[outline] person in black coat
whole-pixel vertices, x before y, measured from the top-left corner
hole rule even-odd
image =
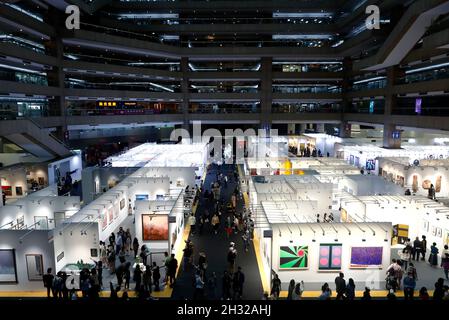
[[[154,291],[160,291],[159,282],[161,277],[160,273],[159,266],[156,265],[156,262],[153,262],[152,272],[153,274],[153,283],[155,287]]]
[[[339,276],[335,278],[336,289],[337,295],[336,300],[339,300],[344,298],[344,294],[346,290],[346,282],[344,278],[344,274],[343,273],[339,273]]]
[[[52,268],[48,268],[47,271],[47,272],[43,277],[43,279],[44,287],[47,288],[47,297],[50,298],[50,291],[52,291],[52,294],[54,298],[55,296],[53,289],[53,282],[54,276],[52,273]]]
[[[233,278],[233,286],[234,300],[237,299],[241,299],[243,292],[243,285],[245,280],[245,276],[243,272],[242,273],[241,268],[239,265],[238,270],[234,275]]]
[[[230,299],[231,297],[230,288],[231,290],[231,279],[232,281],[230,274],[227,272],[229,271],[224,271],[223,277],[222,280],[222,285],[223,299],[226,300]]]
[[[171,254],[171,258],[168,264],[168,275],[170,286],[172,288],[175,281],[176,276],[176,272],[178,268],[178,262],[176,258],[175,259],[175,254]]]
[[[444,280],[443,278],[439,278],[435,284],[435,289],[433,295],[433,300],[441,301],[443,299],[444,295]]]

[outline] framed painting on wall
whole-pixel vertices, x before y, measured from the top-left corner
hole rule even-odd
[[[23,188],[20,186],[16,186],[15,188],[16,196],[22,196],[23,194]]]
[[[279,253],[279,270],[300,269],[308,269],[309,256],[308,255],[308,246],[280,246]]]
[[[352,247],[351,250],[350,268],[368,269],[369,268],[382,268],[383,247]]]
[[[114,208],[112,207],[111,206],[108,210],[108,222],[109,226],[113,221],[114,219]]]
[[[12,187],[10,186],[4,186],[0,187],[2,188],[2,193],[6,195],[4,196],[12,196]]]
[[[125,198],[123,198],[120,202],[120,210],[123,210],[125,207],[125,203],[126,205],[125,200]]]
[[[142,217],[142,236],[144,241],[150,241],[169,240],[168,219],[168,215],[157,215],[144,214]]]
[[[15,249],[0,249],[0,283],[17,283],[17,269],[16,264]]]
[[[107,228],[108,224],[108,219],[106,210],[104,210],[101,217],[101,222],[102,230],[105,230]]]
[[[45,185],[45,178],[43,177],[38,177],[38,184],[42,186]]]
[[[96,248],[91,248],[90,251],[90,256],[93,257],[98,257],[98,249]]]
[[[342,260],[342,244],[320,244],[319,253],[319,270],[326,271],[328,270],[331,271],[341,270]]]
[[[442,238],[442,228],[437,228],[437,237]]]
[[[42,255],[38,254],[26,254],[25,256],[26,260],[27,272],[29,281],[42,281],[44,272],[43,267],[43,259]]]

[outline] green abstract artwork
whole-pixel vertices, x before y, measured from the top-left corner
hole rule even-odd
[[[286,269],[304,269],[308,268],[308,246],[280,246],[280,252],[279,256],[280,258],[279,269],[283,270]]]

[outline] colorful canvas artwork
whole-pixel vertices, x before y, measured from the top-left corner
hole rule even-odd
[[[144,241],[150,241],[167,240],[169,239],[168,220],[168,215],[151,215],[147,214],[142,216],[142,233]]]
[[[319,253],[319,270],[340,270],[342,263],[342,244],[320,244]]]
[[[350,268],[360,268],[364,269],[369,268],[382,268],[383,247],[351,247],[351,253]]]
[[[280,246],[279,255],[279,270],[296,269],[308,269],[308,246]]]
[[[438,193],[441,191],[442,177],[443,176],[438,176],[436,180],[435,187],[435,192]]]

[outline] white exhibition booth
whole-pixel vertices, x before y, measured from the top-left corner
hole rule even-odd
[[[415,237],[425,235],[427,238],[428,246],[435,242],[438,248],[443,248],[444,244],[449,244],[449,207],[437,202],[421,196],[364,196],[362,197],[350,196],[346,194],[340,200],[340,204],[342,212],[341,216],[342,221],[365,222],[391,222],[392,225],[401,225],[404,230],[408,230],[408,237],[413,240]]]
[[[163,144],[145,143],[122,153],[122,154],[113,156],[106,159],[106,162],[110,164],[113,167],[185,167],[196,168],[196,176],[202,176],[208,156],[208,148],[206,143],[180,144]]]
[[[436,197],[449,197],[449,160],[446,159],[442,160],[418,160],[418,162],[413,163],[407,158],[378,158],[379,168],[379,174],[386,179],[399,185],[410,189],[412,193],[419,195],[427,195],[428,191],[432,184],[434,185]]]
[[[449,156],[449,146],[441,145],[432,145],[424,146],[410,145],[404,146],[400,149],[388,149],[367,144],[361,145],[356,145],[341,143],[336,143],[335,148],[336,156],[348,162],[348,163],[357,167],[376,172],[377,174],[379,166],[375,158],[395,157],[408,158],[412,163],[416,160],[420,161],[423,159],[447,159]]]
[[[266,227],[257,229],[260,245],[260,252],[267,281],[271,282],[271,269],[279,276],[283,288],[287,288],[291,278],[297,282],[304,281],[306,290],[319,290],[322,284],[326,282],[333,286],[331,279],[335,278],[339,272],[343,272],[346,278],[353,278],[358,287],[368,286],[374,289],[382,289],[386,271],[390,263],[391,247],[390,243],[391,235],[391,223],[386,222],[382,223],[298,223],[284,222],[278,223],[276,210],[274,214],[274,221],[270,222],[272,212],[268,209],[267,214],[269,223]]]

